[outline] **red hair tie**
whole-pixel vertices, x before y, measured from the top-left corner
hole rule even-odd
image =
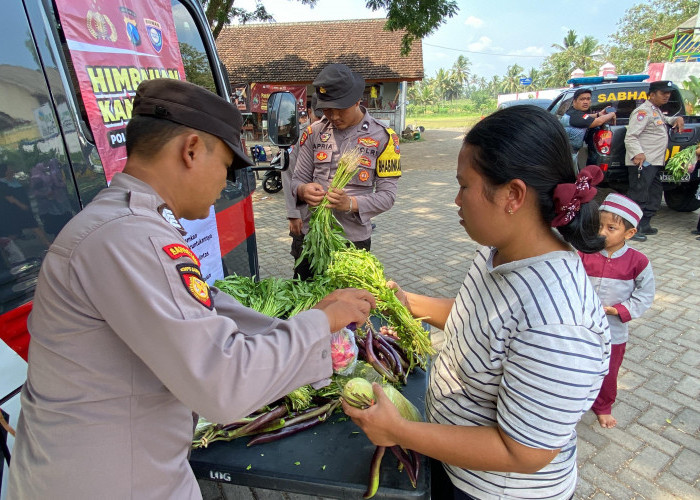
[[[604,177],[602,170],[596,165],[589,165],[580,171],[578,175],[575,183],[562,183],[556,186],[553,197],[555,206],[555,211],[556,215],[551,224],[552,227],[558,227],[566,225],[570,223],[579,211],[582,204],[589,202],[595,197],[597,190],[594,186],[600,183]]]

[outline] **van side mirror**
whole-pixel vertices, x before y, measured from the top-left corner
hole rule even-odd
[[[268,126],[268,133],[270,141],[277,146],[292,146],[296,143],[299,136],[298,123],[298,114],[296,98],[291,92],[275,92],[270,94],[267,104]]]

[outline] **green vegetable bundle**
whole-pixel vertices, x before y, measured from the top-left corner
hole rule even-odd
[[[668,173],[672,175],[674,181],[679,182],[690,170],[690,169],[697,161],[695,153],[697,145],[693,145],[685,148],[672,157],[666,164],[665,169]]]
[[[295,265],[299,265],[305,258],[310,262],[310,268],[316,276],[324,274],[330,262],[332,253],[346,247],[349,243],[345,237],[343,229],[328,206],[328,199],[324,198],[318,206],[314,209],[309,222],[309,230],[304,239],[301,255]],[[337,169],[329,187],[329,191],[336,189],[343,189],[356,174],[360,153],[356,148],[346,152],[340,157]]]
[[[253,277],[240,276],[233,274],[222,280],[217,280],[214,285],[223,292],[232,296],[243,305],[269,316],[283,318],[289,318],[316,305],[319,301],[334,289],[330,284],[328,279],[321,277],[311,281],[304,281],[297,279],[267,278],[256,282]]]
[[[425,366],[428,357],[435,353],[427,331],[423,327],[421,321],[414,318],[408,310],[399,300],[393,290],[387,287],[382,265],[374,255],[362,249],[346,248],[334,253],[327,274],[335,288],[353,287],[367,290],[375,297],[377,304],[376,310],[390,321],[398,335],[400,345],[411,358],[411,364],[409,371],[416,365]]]

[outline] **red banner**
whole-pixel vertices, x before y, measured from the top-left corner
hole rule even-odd
[[[137,2],[130,8],[112,0],[55,0],[79,84],[86,111],[108,183],[115,173],[122,170],[126,160],[125,129],[131,115],[135,91],[140,81],[156,78],[184,79],[185,75],[172,13],[170,0],[151,0],[147,2]]]
[[[306,86],[292,85],[280,85],[268,84],[252,83],[250,87],[250,111],[258,113],[267,113],[267,101],[270,94],[274,92],[285,91],[291,92],[296,98],[299,110],[306,110]]]

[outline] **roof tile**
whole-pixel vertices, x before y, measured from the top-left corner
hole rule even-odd
[[[292,23],[260,23],[230,26],[223,29],[217,39],[217,49],[233,83],[253,82],[268,83],[311,83],[325,65],[337,62],[343,63],[362,75],[367,82],[378,81],[415,81],[423,78],[422,40],[416,40],[409,55],[405,57],[400,56],[401,39],[405,31],[384,31],[385,19],[364,19],[357,20]]]

